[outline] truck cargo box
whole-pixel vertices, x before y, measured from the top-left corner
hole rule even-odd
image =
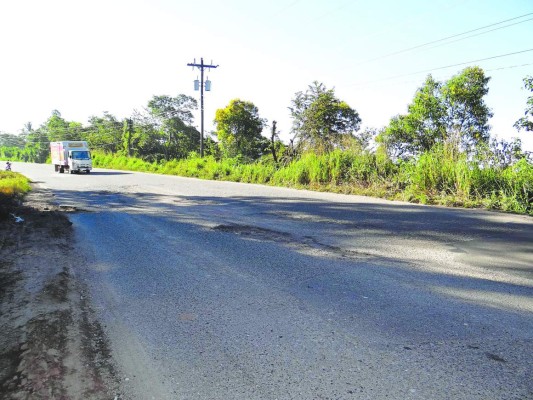
[[[92,169],[92,161],[90,151],[86,141],[61,141],[59,142],[51,142],[50,145],[51,159],[56,172],[62,173],[66,171],[72,173],[78,173],[83,171],[89,173]]]

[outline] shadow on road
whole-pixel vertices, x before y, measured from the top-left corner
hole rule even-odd
[[[180,196],[145,193],[124,193],[105,191],[56,191],[63,204],[83,202],[92,212],[115,212],[136,215],[142,214],[155,221],[166,224],[187,225],[187,231],[198,233],[206,228],[189,221],[195,218],[207,219],[212,223],[220,223],[211,230],[222,241],[221,235],[233,235],[245,240],[261,243],[274,243],[294,252],[295,256],[332,258],[359,264],[365,256],[386,261],[387,268],[380,268],[384,274],[398,277],[398,284],[412,279],[448,297],[468,297],[481,305],[516,311],[501,304],[488,304],[482,300],[485,296],[473,295],[479,291],[487,293],[508,294],[525,300],[533,297],[532,286],[494,280],[491,275],[498,272],[525,282],[533,279],[533,225],[528,218],[509,220],[501,214],[483,211],[420,206],[411,204],[381,203],[328,202],[305,198],[248,196],[234,197]],[[435,260],[417,261],[428,270],[413,268],[399,254],[369,255],[364,246],[374,247],[398,240],[414,247],[403,250],[414,251],[426,247],[430,255],[433,246],[449,249],[443,265],[451,265],[449,270],[431,268]],[[460,262],[486,271],[487,278],[460,276],[455,264]],[[353,249],[342,249],[328,244],[328,237],[334,237],[346,240]],[[532,307],[529,299],[526,307]],[[291,233],[282,229],[290,229]]]
[[[89,175],[105,176],[120,175],[129,175],[132,173],[130,172],[109,171],[95,171],[93,170]]]

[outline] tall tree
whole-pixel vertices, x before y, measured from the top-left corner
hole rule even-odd
[[[131,136],[130,143],[131,154],[135,156],[151,162],[158,161],[165,158],[166,152],[165,140],[162,136],[155,120],[148,110],[141,111],[135,110],[132,116],[133,128],[133,132]]]
[[[162,139],[165,143],[165,149],[166,159],[177,158],[185,158],[191,152],[199,150],[200,134],[192,125],[194,118],[192,113],[197,107],[197,100],[191,97],[181,94],[175,97],[165,96],[155,96],[148,102],[148,109],[155,123],[158,128]]]
[[[51,141],[72,140],[69,130],[69,123],[63,118],[58,110],[53,110],[50,117],[48,119],[40,128],[45,131],[48,136],[48,139]]]
[[[50,153],[49,143],[50,141],[47,131],[42,125],[41,127],[28,133],[26,137],[26,150],[30,157],[26,161],[32,162],[43,163],[45,162]]]
[[[217,110],[215,115],[216,133],[223,156],[230,157],[242,156],[247,161],[255,160],[261,156],[268,147],[269,143],[267,138],[263,137],[261,133],[266,124],[266,120],[260,117],[258,109],[252,102],[235,99],[230,101],[229,105],[225,108]]]
[[[7,133],[1,133],[0,131],[0,147],[14,147],[21,148],[21,149],[25,147],[25,140],[24,136],[11,134]]]
[[[122,127],[123,123],[110,113],[105,111],[102,116],[91,116],[89,119],[89,125],[86,130],[86,138],[92,148],[111,152],[115,152],[121,148]]]
[[[488,93],[488,83],[491,79],[485,76],[483,69],[476,66],[466,68],[460,73],[449,79],[443,86],[441,91],[443,107],[445,111],[444,118],[445,134],[444,141],[451,143],[465,150],[470,151],[474,149],[476,145],[483,143],[488,143],[490,136],[490,127],[487,122],[493,115],[491,111],[485,103],[484,98]]]
[[[442,83],[435,80],[430,74],[422,87],[418,89],[411,104],[409,104],[407,114],[393,117],[384,131],[377,136],[376,140],[387,148],[390,154],[399,157],[422,153],[430,149],[437,143],[446,143],[459,150],[471,151],[479,144],[488,142],[490,129],[488,121],[492,114],[483,99],[488,92],[488,82],[490,78],[486,77],[482,69],[478,67],[468,67],[459,74]]]
[[[343,137],[347,135],[353,136],[360,127],[361,120],[357,111],[351,108],[347,103],[336,98],[334,89],[327,89],[324,84],[314,81],[305,92],[297,92],[290,108],[293,121],[292,131],[298,143],[301,147],[312,149],[319,152],[327,152],[342,145]]]
[[[522,118],[515,122],[514,127],[519,130],[523,129],[526,131],[533,131],[533,76],[528,76],[523,80],[524,84],[524,88],[532,93],[528,98],[527,101],[526,109]]]
[[[171,97],[166,95],[154,96],[148,103],[148,108],[154,116],[160,118],[162,121],[177,118],[187,124],[192,124],[194,118],[192,113],[197,107],[197,101],[192,97],[183,94],[179,94],[177,97]]]
[[[40,162],[45,162],[50,153],[49,146],[49,142],[53,141],[72,140],[85,140],[85,132],[81,123],[73,121],[68,121],[63,118],[58,110],[53,110],[50,117],[39,128],[34,130],[30,124],[26,124],[24,128],[23,133],[27,142],[27,152],[32,155],[27,161]]]
[[[434,144],[442,140],[445,135],[444,117],[446,113],[441,100],[441,94],[442,84],[435,80],[430,74],[426,79],[423,86],[417,90],[413,99],[412,103],[408,105],[408,110],[407,114],[393,117],[386,129],[379,134],[376,139],[380,143],[385,144],[390,153],[394,158],[406,154],[412,154],[429,150]]]

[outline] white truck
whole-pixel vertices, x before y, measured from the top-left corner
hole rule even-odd
[[[82,170],[89,174],[92,169],[92,161],[90,151],[86,141],[62,141],[58,142],[50,142],[51,160],[56,172],[63,173],[66,171],[71,173],[80,173]]]

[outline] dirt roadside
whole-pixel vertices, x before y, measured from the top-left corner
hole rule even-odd
[[[62,400],[79,399],[119,399],[117,379],[106,338],[91,308],[86,287],[76,278],[77,258],[71,241],[73,229],[67,215],[68,210],[63,210],[53,204],[53,194],[35,187],[26,197],[23,204],[14,208],[8,218],[0,221],[0,399],[58,399]],[[15,216],[21,217],[24,221],[15,222]]]

